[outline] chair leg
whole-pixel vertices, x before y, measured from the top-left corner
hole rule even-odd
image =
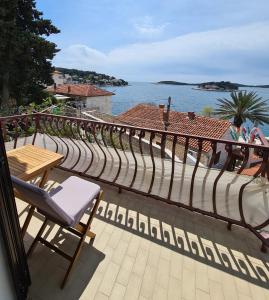
[[[46,227],[47,223],[47,221],[49,220],[45,219],[39,231],[38,232],[38,233],[30,247],[27,253],[27,257],[29,257],[32,253],[37,245],[39,239],[43,233]]]
[[[71,261],[67,271],[66,272],[66,273],[61,285],[61,289],[63,289],[67,281],[67,279],[68,279],[73,267],[80,253],[81,249],[83,245],[84,239],[85,241],[86,234],[82,237],[81,237],[78,245],[73,256],[72,261]]]
[[[63,289],[65,285],[73,267],[79,255],[84,241],[87,235],[89,235],[93,241],[95,237],[95,234],[91,232],[90,231],[90,226],[97,209],[101,200],[103,195],[103,191],[100,191],[93,208],[91,212],[87,223],[85,227],[83,226],[81,226],[84,230],[83,236],[80,239],[79,243],[73,256],[73,258],[70,264],[66,273],[63,281],[61,287],[61,289]]]
[[[101,200],[102,200],[103,196],[103,191],[101,190],[97,198],[94,206],[90,214],[89,219],[86,225],[86,231],[87,233],[90,229],[91,224],[94,217],[96,213],[96,212]],[[93,236],[90,238],[95,238],[95,234],[91,232],[89,232],[90,233],[88,234]]]

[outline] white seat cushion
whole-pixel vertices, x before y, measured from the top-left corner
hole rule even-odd
[[[66,225],[70,226],[74,226],[78,223],[85,212],[87,208],[88,208],[93,204],[93,200],[97,197],[100,191],[100,186],[88,181],[75,176],[71,176],[56,188],[50,191],[49,195],[55,204],[59,207],[69,216],[71,221]]]

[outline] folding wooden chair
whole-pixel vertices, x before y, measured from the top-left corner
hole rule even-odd
[[[62,283],[61,288],[63,288],[80,253],[84,241],[87,235],[93,240],[95,238],[95,234],[89,230],[103,193],[99,186],[88,181],[75,176],[71,176],[56,188],[49,192],[46,191],[32,184],[23,181],[11,175],[16,196],[36,208],[38,212],[45,216],[45,220],[32,244],[29,249],[27,254],[29,257],[36,247],[38,241],[50,248],[70,262],[69,266]],[[73,256],[71,256],[41,237],[49,220],[51,221],[79,237],[79,242]],[[86,224],[80,221],[84,214],[89,208],[91,209],[89,217]]]

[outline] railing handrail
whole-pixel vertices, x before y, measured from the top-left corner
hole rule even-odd
[[[214,143],[220,143],[228,145],[232,145],[236,146],[253,148],[258,149],[265,150],[269,150],[269,146],[245,143],[226,139],[211,138],[204,136],[189,134],[182,133],[178,132],[168,131],[155,129],[130,125],[121,123],[114,123],[103,121],[104,122],[99,121],[86,119],[82,118],[73,117],[43,113],[38,112],[38,113],[27,114],[17,115],[12,116],[0,117],[0,122],[3,120],[7,120],[25,117],[39,116],[43,116],[69,120],[76,121],[91,123],[100,125],[117,126],[127,129],[142,130],[153,133],[169,135],[186,138],[199,140],[203,140]]]

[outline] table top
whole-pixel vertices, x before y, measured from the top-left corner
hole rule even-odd
[[[21,147],[8,151],[7,152],[7,156],[10,170],[11,174],[23,180],[28,180],[33,179],[39,175],[40,175],[51,168],[59,164],[64,155],[57,153],[32,145],[28,145]]]

